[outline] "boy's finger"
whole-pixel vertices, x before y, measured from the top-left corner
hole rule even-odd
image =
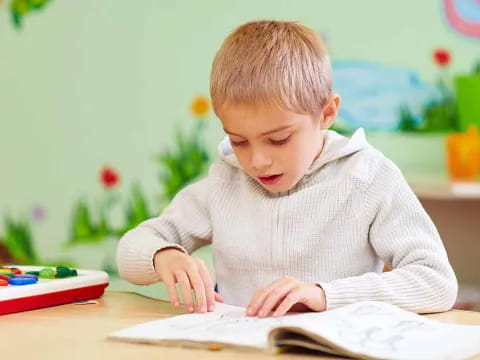
[[[292,308],[295,303],[297,303],[300,297],[300,291],[298,290],[294,290],[288,294],[282,302],[277,308],[273,314],[274,318],[275,317],[283,316],[286,313]]]
[[[201,277],[204,284],[205,291],[206,295],[206,299],[207,303],[208,311],[213,311],[215,306],[214,304],[215,300],[213,286],[212,281],[210,275],[206,266],[202,261],[198,261],[198,266],[200,274]]]
[[[173,274],[165,274],[163,277],[163,281],[167,290],[168,295],[172,305],[177,308],[179,305],[178,295],[176,289],[175,284],[175,280],[173,276]]]
[[[190,281],[186,273],[182,271],[183,272],[176,273],[175,275],[180,286],[182,293],[186,309],[189,313],[194,311],[194,305],[192,297]]]
[[[271,291],[269,295],[265,300],[263,304],[260,308],[258,312],[258,317],[264,317],[269,316],[271,311],[273,311],[276,306],[283,301],[281,300],[286,297],[290,291],[292,291],[292,283],[288,283]]]
[[[259,309],[263,304],[265,300],[272,290],[281,285],[285,280],[283,278],[281,279],[276,280],[266,287],[260,290],[255,293],[252,299],[247,307],[247,316],[255,316],[257,313]]]
[[[188,276],[190,280],[190,283],[194,291],[197,302],[197,307],[198,311],[202,313],[207,312],[207,304],[205,292],[205,286],[199,273],[197,268],[192,269],[188,272]]]
[[[216,292],[214,292],[214,297],[215,301],[219,302],[224,303],[224,300],[222,296]]]

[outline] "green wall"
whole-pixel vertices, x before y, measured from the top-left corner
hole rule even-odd
[[[299,21],[328,36],[328,44],[333,59],[362,59],[415,69],[425,81],[434,82],[439,70],[432,64],[431,53],[434,48],[447,47],[453,54],[451,73],[468,71],[480,54],[479,43],[456,34],[448,27],[441,10],[441,2],[436,0],[383,1],[259,0],[227,1],[223,0],[197,1],[55,0],[42,11],[26,17],[23,29],[16,31],[10,23],[7,4],[0,5],[0,215],[27,216],[34,204],[42,204],[47,212],[46,220],[33,226],[37,250],[43,259],[51,259],[66,254],[78,260],[85,267],[98,267],[107,255],[113,259],[116,239],[91,247],[82,246],[65,250],[73,204],[83,195],[94,201],[100,197],[102,191],[97,178],[100,167],[107,163],[120,171],[122,179],[121,191],[126,192],[133,181],[139,181],[146,193],[153,196],[158,190],[157,169],[151,155],[173,145],[172,130],[177,124],[188,128],[192,123],[188,108],[191,100],[197,94],[208,94],[210,64],[224,37],[238,25],[249,20],[268,18]],[[431,179],[444,182],[443,137],[405,139],[405,135],[371,134],[371,141],[397,161],[410,179]],[[208,145],[213,150],[223,135],[218,122],[212,114],[208,122]],[[423,157],[418,157],[418,148],[410,143],[423,147]],[[427,168],[427,176],[418,171]]]

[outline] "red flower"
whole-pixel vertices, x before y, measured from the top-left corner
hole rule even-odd
[[[449,51],[445,49],[436,49],[433,53],[433,58],[437,65],[441,67],[445,67],[446,66],[450,63],[451,59],[451,55]]]
[[[105,166],[101,171],[100,176],[100,180],[103,186],[107,188],[109,188],[113,187],[117,185],[120,179],[119,174],[112,168]]]

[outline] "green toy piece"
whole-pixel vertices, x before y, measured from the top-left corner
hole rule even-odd
[[[39,271],[39,275],[37,275],[41,278],[49,279],[54,278],[54,270],[50,268],[43,268],[43,269]]]

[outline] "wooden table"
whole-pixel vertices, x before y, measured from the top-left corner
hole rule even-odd
[[[0,316],[1,358],[18,359],[52,360],[61,359],[74,360],[78,359],[87,360],[100,359],[104,360],[139,359],[145,360],[150,359],[174,360],[193,359],[197,360],[208,359],[228,360],[233,359],[273,359],[271,355],[260,353],[239,353],[232,351],[210,351],[160,347],[162,346],[124,343],[106,340],[106,336],[116,330],[136,324],[180,313],[164,301],[156,300],[132,293],[125,292],[107,291],[97,304],[81,305],[72,304]],[[480,313],[456,310],[428,316],[440,321],[464,324],[480,325]],[[310,354],[283,354],[276,359],[341,359],[338,357],[313,356]],[[480,359],[479,355],[474,359]]]

